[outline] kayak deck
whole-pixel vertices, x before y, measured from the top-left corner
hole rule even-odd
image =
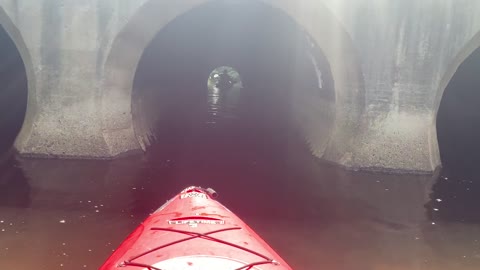
[[[199,187],[189,187],[170,200],[150,216],[130,235],[112,255],[100,270],[127,269],[178,270],[176,269],[194,270],[207,269],[211,270],[274,269],[280,270],[291,269],[283,259],[247,225],[229,210],[213,198],[215,194]]]

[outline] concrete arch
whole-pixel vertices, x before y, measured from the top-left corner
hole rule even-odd
[[[35,75],[34,68],[29,50],[20,31],[10,17],[0,5],[0,25],[2,26],[13,41],[16,47],[19,52],[23,62],[26,73],[28,90],[27,108],[26,113],[22,127],[14,143],[14,147],[21,152],[21,147],[25,145],[31,135],[33,124],[35,120],[37,109],[35,79]]]
[[[447,69],[441,78],[441,79],[434,103],[434,114],[432,118],[433,122],[430,129],[430,147],[431,151],[432,163],[436,165],[441,165],[442,163],[440,159],[440,153],[437,135],[437,118],[441,102],[444,95],[445,90],[460,66],[476,49],[480,48],[480,31],[478,31],[466,44],[457,54],[449,65]]]
[[[350,37],[337,19],[323,4],[316,1],[305,1],[301,2],[289,0],[258,0],[283,12],[289,16],[312,37],[314,41],[320,48],[329,62],[335,89],[335,122],[331,134],[331,139],[328,145],[316,146],[315,135],[317,131],[314,127],[307,130],[305,137],[315,155],[334,161],[340,161],[349,149],[349,143],[353,141],[354,130],[358,125],[365,106],[364,96],[363,81],[360,65]],[[212,0],[160,1],[150,0],[141,6],[115,38],[107,57],[104,68],[102,100],[103,134],[112,156],[141,148],[139,141],[136,137],[132,117],[131,100],[133,83],[136,69],[145,48],[159,31],[178,16]]]
[[[471,38],[469,42],[467,42],[465,46],[460,50],[449,65],[448,68],[443,75],[440,82],[434,105],[435,112],[434,123],[436,123],[436,118],[443,94],[449,83],[460,66],[476,49],[480,47],[480,30],[476,35]]]

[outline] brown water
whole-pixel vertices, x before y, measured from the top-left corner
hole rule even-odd
[[[0,269],[28,270],[33,269],[97,269],[115,248],[149,213],[181,189],[192,184],[213,187],[220,193],[219,200],[247,222],[296,269],[462,269],[480,269],[480,225],[474,222],[464,222],[439,215],[444,211],[452,211],[458,203],[449,192],[457,181],[435,177],[352,172],[317,162],[310,156],[299,151],[284,155],[268,155],[253,151],[239,152],[219,158],[218,153],[212,151],[207,155],[194,155],[195,149],[173,158],[152,154],[111,161],[40,160],[12,158],[0,168]],[[432,185],[436,182],[435,189],[441,188],[443,180],[449,188],[432,192]],[[469,192],[479,194],[479,190],[471,186]]]

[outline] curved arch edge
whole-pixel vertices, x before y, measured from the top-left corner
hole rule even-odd
[[[463,47],[456,55],[451,62],[441,78],[435,98],[434,103],[434,107],[432,119],[432,124],[429,130],[430,155],[432,158],[432,167],[442,167],[442,162],[440,156],[440,152],[437,134],[437,119],[438,113],[443,96],[445,91],[458,69],[467,58],[476,50],[480,47],[480,29]]]
[[[20,30],[16,26],[7,13],[0,5],[0,23],[13,41],[19,52],[26,72],[28,89],[27,102],[27,107],[25,116],[22,127],[14,143],[14,147],[18,152],[22,153],[28,143],[32,134],[33,126],[37,113],[37,107],[36,84],[35,73],[30,53]]]
[[[125,152],[142,149],[142,134],[137,134],[133,123],[132,94],[133,82],[136,69],[144,50],[156,34],[166,25],[178,16],[185,13],[194,8],[212,0],[191,0],[179,2],[148,1],[138,8],[135,14],[117,35],[108,51],[104,67],[102,94],[102,111],[103,135],[112,155],[115,156]],[[364,110],[365,91],[361,69],[351,38],[337,19],[323,4],[316,1],[308,1],[299,8],[298,3],[294,1],[279,0],[260,0],[264,3],[280,10],[292,18],[299,25],[308,32],[322,50],[330,63],[336,92],[335,119],[328,144],[317,145],[315,141],[315,134],[307,135],[307,141],[310,145],[312,153],[318,157],[327,159],[335,162],[348,164],[345,157],[353,146],[346,142],[352,142],[357,124],[360,120]],[[322,24],[317,20],[326,20]]]

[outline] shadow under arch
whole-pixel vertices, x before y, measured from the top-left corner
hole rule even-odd
[[[478,110],[480,79],[477,74],[480,67],[480,31],[464,44],[455,56],[441,79],[441,83],[435,101],[434,129],[432,131],[436,136],[436,141],[439,153],[439,161],[442,165],[441,175],[433,187],[428,212],[430,218],[434,221],[467,224],[479,224],[478,206],[480,202],[480,183],[478,179],[478,164],[480,160],[480,146],[478,139],[480,132],[480,114]]]
[[[27,104],[26,113],[24,118],[22,127],[14,143],[14,147],[17,151],[22,152],[22,150],[29,139],[34,121],[37,111],[35,73],[30,53],[21,32],[2,7],[0,5],[0,24],[14,43],[22,59],[27,78],[27,86],[28,90],[27,97]]]
[[[480,30],[477,34],[476,33],[457,54],[452,62],[448,66],[448,68],[443,75],[441,79],[434,103],[433,119],[433,123],[431,127],[430,134],[431,139],[430,144],[430,148],[432,152],[435,151],[437,152],[437,160],[431,160],[436,164],[442,164],[440,157],[440,152],[437,133],[437,120],[438,114],[443,96],[445,91],[458,69],[464,62],[476,49],[480,48]],[[432,155],[431,154],[432,158],[436,155]]]
[[[151,0],[142,5],[118,34],[113,42],[104,65],[102,100],[103,135],[113,157],[126,152],[133,151],[143,148],[135,133],[132,116],[132,89],[137,67],[144,50],[159,31],[177,17],[195,8],[213,0],[193,0],[172,2]],[[294,20],[299,26],[305,30],[322,51],[330,64],[335,90],[335,122],[332,127],[330,143],[321,149],[316,145],[315,134],[318,130],[314,126],[305,131],[305,136],[314,154],[332,161],[339,161],[350,145],[344,143],[351,140],[355,134],[351,130],[357,126],[365,107],[363,81],[363,77],[358,59],[350,37],[336,17],[322,4],[315,1],[310,1],[300,4],[296,1],[282,0],[261,0],[260,2],[282,11]]]

